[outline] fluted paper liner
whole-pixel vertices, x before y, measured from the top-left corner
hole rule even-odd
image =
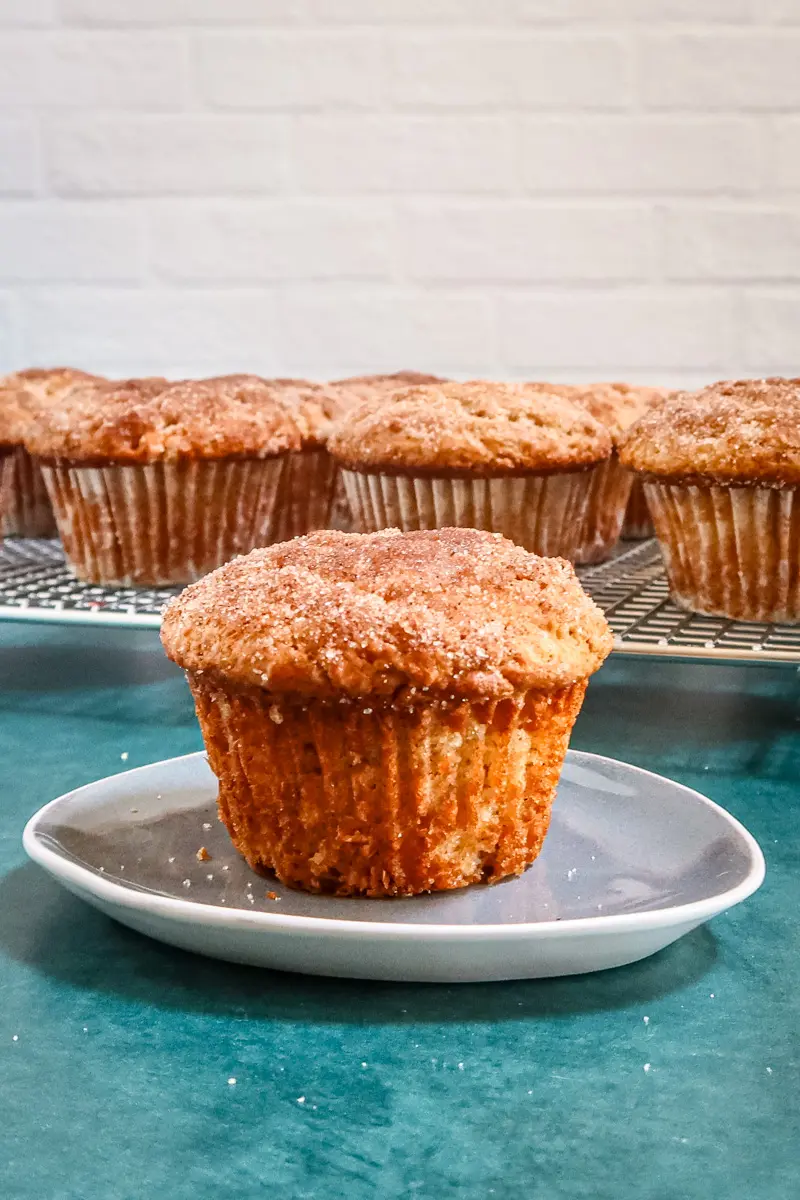
[[[56,533],[56,522],[41,470],[36,460],[29,455],[20,445],[11,452],[7,467],[10,477],[6,494],[2,524],[2,534],[26,537],[53,537]]]
[[[319,529],[326,529],[331,525],[339,472],[337,464],[324,448],[313,448],[287,454],[275,510],[275,523],[272,538],[278,543]]]
[[[645,483],[645,493],[664,558],[672,596],[678,605],[691,611],[749,621],[800,622],[800,507],[795,489],[758,487],[692,486],[649,481]]]
[[[76,464],[43,464],[43,471],[69,564],[79,579],[89,582],[128,586],[161,586],[189,583],[237,555],[269,543],[274,505],[283,467],[282,458],[206,460],[138,465],[83,466]]]
[[[313,701],[302,707],[252,688],[233,690],[192,672],[188,675],[209,760],[219,782],[219,812],[237,849],[254,869],[272,871],[287,885],[342,895],[391,896],[450,889],[520,873],[538,856],[548,828],[552,804],[571,731],[585,692],[585,680],[555,692],[531,692],[497,702],[429,704],[414,708]]]
[[[613,548],[619,540],[633,479],[632,473],[621,466],[617,455],[613,454],[610,458],[599,464],[589,472],[588,499],[583,531],[576,561],[582,564],[598,563],[608,558]]]
[[[533,552],[543,555],[575,559],[580,542],[587,505],[591,471],[582,471],[481,478],[426,477],[398,474],[382,474],[343,470],[344,481],[356,528],[365,533],[395,527],[405,531],[454,527],[470,527],[500,533]]]
[[[3,518],[8,509],[13,481],[14,469],[14,460],[13,451],[7,450],[0,450],[0,542],[4,531]]]
[[[634,477],[630,493],[621,535],[624,540],[639,540],[653,537],[655,532],[641,479]]]

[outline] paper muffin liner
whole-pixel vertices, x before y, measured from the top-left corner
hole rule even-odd
[[[344,469],[342,473],[356,529],[367,532],[396,527],[404,531],[453,527],[470,527],[500,533],[531,551],[543,555],[576,559],[588,502],[591,471],[560,472],[486,478],[458,478],[369,473]]]
[[[14,450],[0,447],[0,542],[5,532],[4,516],[8,509],[11,498],[14,474]]]
[[[673,600],[683,608],[697,612],[750,621],[800,622],[800,505],[794,488],[699,486],[646,481],[644,490],[663,554]]]
[[[283,467],[283,458],[203,460],[169,463],[93,466],[63,463],[41,464],[69,564],[78,578],[84,581],[122,586],[161,586],[189,583],[237,555],[269,543],[274,506]]]
[[[457,888],[521,873],[539,855],[549,824],[551,809],[570,734],[585,692],[586,680],[554,692],[530,692],[497,702],[429,704],[419,708],[313,701],[302,707],[253,688],[233,691],[201,674],[188,674],[210,763],[219,781],[219,812],[238,851],[254,869],[272,872],[285,884],[305,890],[343,895],[394,896]]]
[[[272,540],[278,542],[330,526],[336,493],[339,471],[336,463],[324,448],[314,448],[291,453],[286,456],[285,465],[275,509],[275,516]]]
[[[353,532],[355,528],[353,516],[347,494],[343,473],[337,463],[334,487],[334,494],[329,517],[329,528],[343,532]]]
[[[56,533],[56,522],[41,470],[36,460],[29,455],[23,447],[17,446],[8,456],[7,468],[9,476],[2,521],[2,533],[9,536],[36,537],[54,537]]]
[[[653,537],[655,532],[641,479],[634,476],[624,520],[621,535],[624,540],[639,540]]]
[[[621,466],[617,455],[613,454],[609,459],[597,465],[589,474],[588,500],[584,525],[576,562],[583,564],[598,563],[608,558],[613,548],[619,540],[633,479],[633,474]]]

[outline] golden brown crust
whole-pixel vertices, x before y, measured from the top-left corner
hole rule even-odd
[[[276,379],[265,381],[287,408],[300,429],[303,449],[315,449],[325,447],[333,423],[344,415],[356,403],[356,397],[345,389],[341,389],[334,386],[300,379]]]
[[[76,368],[64,367],[49,368],[27,368],[0,378],[0,444],[11,445],[22,444],[33,409],[40,404],[57,403],[77,384],[100,379]]]
[[[800,485],[800,379],[768,379],[718,382],[695,393],[677,393],[643,415],[627,433],[621,447],[621,462],[641,473],[663,479],[777,487]]]
[[[414,387],[386,397],[374,397],[359,404],[336,425],[329,441],[329,451],[344,465],[356,470],[478,474],[484,476],[585,468],[609,456],[612,442],[604,427],[570,399],[517,385],[473,381]]]
[[[7,451],[11,448],[21,444],[29,419],[31,396],[26,390],[6,385],[4,379],[0,388],[0,449]]]
[[[622,439],[626,430],[650,408],[671,394],[670,389],[635,385],[623,382],[599,382],[581,385],[533,383],[526,386],[563,395],[582,406],[596,419],[607,427],[616,448]]]
[[[388,374],[378,374],[354,376],[334,381],[330,385],[349,397],[350,404],[370,399],[378,395],[387,396],[399,390],[410,388],[408,387],[448,382],[445,378],[432,374],[408,370],[402,370]]]
[[[462,698],[497,698],[528,688],[555,689],[588,677],[611,651],[612,637],[601,611],[584,593],[571,566],[563,560],[538,558],[498,535],[466,528],[406,533],[390,530],[368,535],[320,532],[256,552],[229,563],[189,588],[166,609],[161,636],[168,655],[186,669],[223,678],[228,685],[255,686],[273,692],[327,698],[372,696],[389,702],[404,694],[428,700],[431,693]]]
[[[140,379],[89,384],[73,388],[56,408],[39,408],[25,436],[28,450],[42,458],[81,462],[142,463],[193,459],[264,458],[301,447],[299,427],[268,385],[254,377],[228,377],[171,383],[158,379]]]

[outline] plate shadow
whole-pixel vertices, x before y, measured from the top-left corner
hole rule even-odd
[[[657,954],[638,963],[599,973],[555,979],[466,984],[399,983],[319,977],[227,964],[170,947],[125,928],[62,889],[34,864],[26,863],[0,879],[0,951],[46,977],[75,988],[134,1001],[161,1009],[229,1016],[321,1024],[357,1024],[472,1023],[553,1018],[627,1008],[693,985],[711,969],[717,957],[716,939],[707,927],[699,928]]]

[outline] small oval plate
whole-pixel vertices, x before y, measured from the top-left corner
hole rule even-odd
[[[477,885],[460,891],[393,900],[348,899],[303,894],[252,872],[234,850],[216,814],[217,783],[202,753],[160,762],[98,781],[53,800],[32,818],[23,833],[26,852],[66,888],[110,916],[143,933],[182,948],[230,961],[315,974],[409,981],[482,981],[567,975],[620,966],[646,957],[755,892],[765,876],[764,858],[754,838],[731,815],[698,792],[636,767],[585,752],[568,752],[544,850],[524,876],[489,887]]]

